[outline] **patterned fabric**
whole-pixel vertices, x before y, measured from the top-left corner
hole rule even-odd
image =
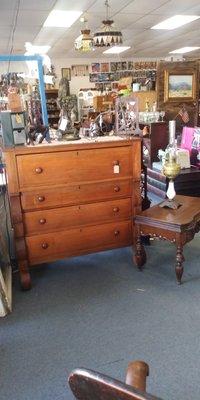
[[[200,128],[196,127],[195,126],[193,137],[192,148],[196,148],[199,152],[200,150]]]

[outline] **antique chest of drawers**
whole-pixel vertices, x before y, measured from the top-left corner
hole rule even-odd
[[[130,140],[111,140],[106,142],[70,144],[53,144],[24,147],[7,148],[3,151],[6,167],[11,214],[15,237],[16,255],[18,260],[22,289],[29,289],[31,285],[29,267],[42,263],[62,258],[131,245],[134,237],[133,217],[141,207],[140,180],[141,174],[141,141],[138,137]]]

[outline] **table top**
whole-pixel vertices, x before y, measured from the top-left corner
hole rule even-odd
[[[135,217],[135,222],[152,226],[161,226],[165,228],[177,230],[179,231],[181,226],[181,228],[186,227],[194,222],[194,226],[198,222],[200,222],[200,198],[194,197],[185,196],[177,195],[176,200],[182,205],[178,209],[174,210],[175,209],[163,208],[159,207],[160,203],[142,212]]]

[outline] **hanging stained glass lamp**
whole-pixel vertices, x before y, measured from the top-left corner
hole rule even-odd
[[[122,32],[118,30],[115,30],[113,26],[114,22],[113,20],[109,19],[108,13],[109,9],[109,7],[108,0],[105,1],[106,11],[106,19],[102,21],[103,26],[101,30],[96,32],[93,37],[94,46],[97,47],[107,47],[117,45],[121,45],[123,42]]]
[[[93,50],[93,38],[90,29],[88,29],[85,25],[85,28],[81,30],[81,34],[75,41],[75,50],[77,50],[81,52],[88,52],[92,50]],[[82,22],[86,25],[87,22],[87,21],[85,18]]]

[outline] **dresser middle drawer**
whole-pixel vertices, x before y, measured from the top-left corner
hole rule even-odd
[[[46,232],[58,231],[70,229],[77,226],[99,224],[108,221],[117,221],[127,219],[131,217],[131,198],[124,199],[118,199],[110,201],[66,207],[62,207],[53,209],[36,211],[24,213],[24,218],[25,234],[28,235],[40,234]]]
[[[132,193],[132,187],[133,185],[130,179],[121,180],[102,182],[98,182],[87,184],[73,185],[62,187],[42,188],[33,192],[22,192],[21,197],[22,210],[44,209],[48,208],[65,206],[78,204],[87,202],[88,203],[95,201],[98,201],[110,199],[115,199],[123,197],[131,197]]]

